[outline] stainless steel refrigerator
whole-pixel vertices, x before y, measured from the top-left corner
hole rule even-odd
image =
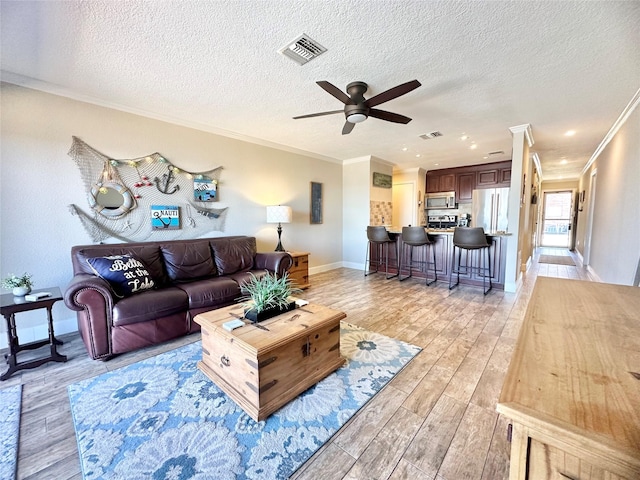
[[[507,231],[508,221],[509,188],[492,188],[488,189],[477,189],[472,192],[472,211],[471,224],[475,227],[482,226],[486,232]]]

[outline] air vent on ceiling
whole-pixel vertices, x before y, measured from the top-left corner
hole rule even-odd
[[[302,65],[322,54],[328,50],[307,35],[303,33],[303,34],[289,44],[279,50],[279,53],[290,58],[300,65]]]
[[[489,156],[496,155],[500,155],[506,153],[503,151],[492,151],[494,152],[489,152],[488,154]]]
[[[419,135],[419,138],[421,138],[424,140],[426,140],[434,138],[443,136],[444,135],[440,132],[438,131],[434,131],[426,134]]]

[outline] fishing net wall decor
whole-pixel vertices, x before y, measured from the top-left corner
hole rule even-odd
[[[110,238],[125,242],[168,240],[199,237],[211,231],[223,231],[228,208],[211,208],[211,201],[200,201],[196,198],[212,198],[208,195],[194,195],[194,184],[205,185],[217,196],[217,187],[222,167],[202,172],[187,172],[177,167],[157,152],[144,157],[131,159],[114,159],[107,157],[76,137],[72,137],[73,141],[68,153],[79,168],[90,208],[88,212],[73,204],[69,205],[70,212],[79,219],[85,230],[94,242],[98,243]],[[164,206],[179,207],[179,228],[152,228],[152,207]],[[108,208],[101,211],[99,195],[107,192],[107,187],[113,187],[123,196],[124,204],[121,208]]]

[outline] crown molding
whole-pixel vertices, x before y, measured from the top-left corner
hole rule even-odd
[[[608,144],[615,136],[619,130],[624,124],[628,118],[633,112],[640,102],[640,89],[638,89],[619,117],[617,119],[612,126],[581,171],[581,176],[585,174],[596,160]]]
[[[543,180],[543,176],[541,164],[538,154],[535,151],[532,155],[532,159],[533,161],[539,176],[541,182]]]
[[[530,124],[523,124],[518,126],[508,127],[512,134],[520,133],[524,133],[528,143],[528,146],[531,147],[534,145],[535,141],[534,142],[531,126]]]
[[[9,71],[0,70],[0,81],[43,92],[102,107],[108,108],[176,125],[262,146],[309,157],[332,163],[343,164],[342,160],[295,148],[290,146],[253,137],[209,125],[191,121],[186,119],[165,115],[160,113],[127,106],[95,97],[74,92],[64,87],[17,74]]]
[[[345,160],[341,163],[344,165],[347,165],[365,162],[370,162],[373,157],[369,155],[361,157],[357,157]]]

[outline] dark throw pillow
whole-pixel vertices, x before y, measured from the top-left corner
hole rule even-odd
[[[92,270],[100,277],[109,282],[114,292],[118,297],[123,298],[153,288],[155,284],[145,265],[140,261],[130,255],[115,255],[111,256],[88,258],[87,261]]]

